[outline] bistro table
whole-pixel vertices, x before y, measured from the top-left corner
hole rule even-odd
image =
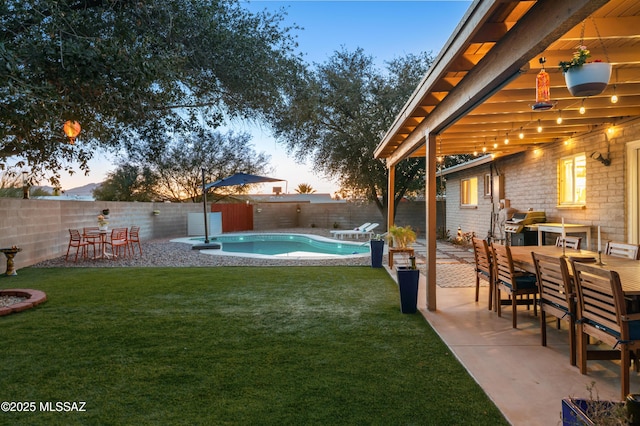
[[[100,254],[95,256],[94,260],[115,257],[115,255],[106,251],[107,239],[109,232],[108,230],[97,230],[95,231],[91,231],[86,234],[86,236],[91,237],[99,237]]]
[[[590,264],[593,266],[597,266],[604,269],[616,271],[620,277],[623,293],[627,296],[633,296],[637,298],[640,294],[640,261],[624,258],[610,256],[602,254],[601,258],[604,265]],[[554,246],[549,245],[545,246],[510,246],[514,265],[528,272],[536,273],[531,253],[534,252],[551,256],[559,257],[563,255],[563,248]],[[597,252],[586,250],[565,249],[565,255],[568,257],[592,257],[598,259]]]

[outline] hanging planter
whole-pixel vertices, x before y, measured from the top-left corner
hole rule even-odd
[[[603,92],[608,84],[611,74],[611,64],[606,62],[597,61],[586,63],[592,55],[586,46],[579,45],[570,61],[561,61],[559,65],[564,74],[567,87],[572,96],[577,97],[585,97],[597,95]]]
[[[564,74],[567,87],[572,96],[577,97],[585,97],[597,95],[603,92],[607,86],[611,75],[611,64],[603,62],[584,63],[581,67],[573,67],[567,70]]]

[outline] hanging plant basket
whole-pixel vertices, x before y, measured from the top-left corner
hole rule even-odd
[[[575,97],[585,97],[597,95],[603,92],[607,86],[611,75],[611,64],[603,62],[594,62],[584,64],[579,67],[572,67],[564,73],[566,85],[570,93]]]

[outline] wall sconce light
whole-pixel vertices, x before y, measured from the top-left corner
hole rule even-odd
[[[262,208],[258,207],[259,208],[256,208],[257,213],[261,213],[262,212]]]
[[[611,161],[608,157],[608,153],[606,157],[602,155],[599,151],[594,151],[590,156],[591,158],[600,162],[605,166],[610,166],[611,162]]]

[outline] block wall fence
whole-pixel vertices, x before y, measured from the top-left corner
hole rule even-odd
[[[187,237],[187,213],[203,213],[203,204],[189,203],[154,203],[51,200],[0,198],[0,248],[18,246],[23,250],[15,256],[15,267],[21,268],[64,255],[68,246],[70,228],[80,229],[97,225],[97,216],[105,209],[109,209],[109,228],[120,227],[141,226],[140,236],[142,240]],[[377,222],[381,225],[376,229],[381,233],[386,230],[385,221],[379,211],[372,203],[254,203],[254,231],[276,230],[280,228],[314,227],[332,229],[351,229],[365,222]],[[425,227],[425,204],[421,201],[401,203],[396,215],[396,225],[410,225],[423,235]],[[4,272],[4,260],[0,258],[0,273]],[[157,210],[159,215],[152,214]]]

